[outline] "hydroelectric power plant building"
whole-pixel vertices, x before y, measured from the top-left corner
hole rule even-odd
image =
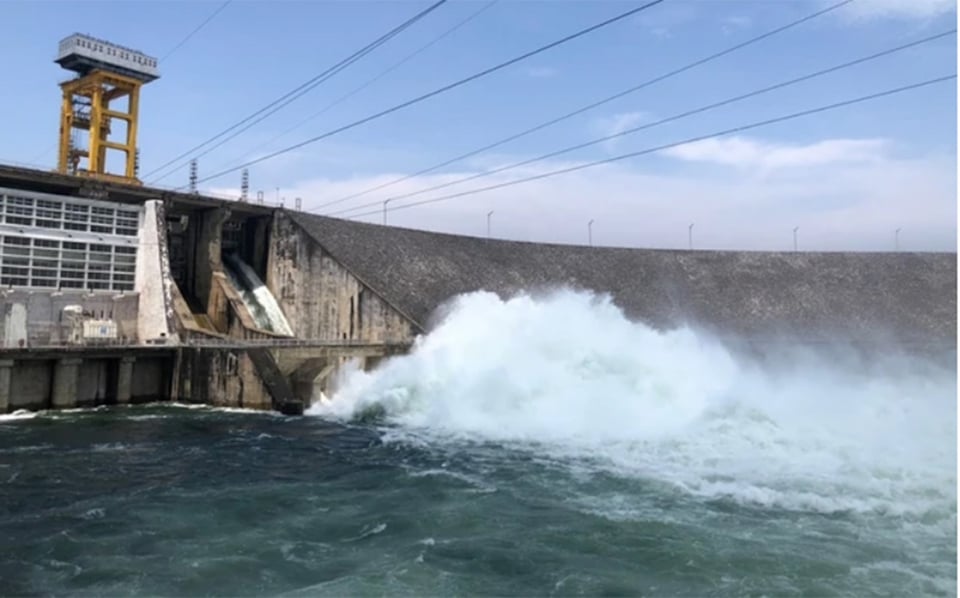
[[[356,360],[366,367],[409,349],[416,336],[427,330],[435,310],[459,294],[482,289],[500,293],[537,292],[563,286],[606,293],[632,318],[660,329],[691,323],[755,353],[782,341],[790,345],[852,347],[860,351],[898,351],[950,360],[956,352],[956,255],[931,253],[834,253],[682,251],[584,247],[499,241],[348,222],[255,203],[145,187],[137,178],[137,120],[140,86],[157,78],[156,60],[136,51],[79,34],[61,41],[57,62],[79,76],[61,85],[64,96],[57,172],[0,165],[0,412],[172,399],[300,413],[345,361]],[[122,172],[108,172],[109,154],[122,154]],[[126,124],[117,138],[117,120]]]

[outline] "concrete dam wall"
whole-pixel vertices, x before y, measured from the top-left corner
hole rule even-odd
[[[421,330],[427,328],[433,311],[459,293],[482,290],[508,295],[521,291],[539,291],[564,286],[609,294],[628,317],[661,329],[687,323],[719,334],[750,338],[779,338],[816,342],[835,341],[871,344],[929,345],[956,347],[956,254],[916,253],[838,253],[685,251],[589,247],[492,240],[373,225],[293,212],[277,214],[274,238],[283,244],[316,245],[316,251],[335,262]]]
[[[584,247],[491,240],[356,223],[249,204],[140,188],[106,187],[40,172],[5,173],[0,165],[0,207],[14,219],[0,223],[0,412],[169,400],[300,413],[323,393],[330,394],[345,363],[370,370],[385,358],[408,351],[417,335],[430,329],[432,317],[454,296],[480,290],[509,295],[567,287],[606,294],[632,319],[663,330],[687,324],[719,334],[733,347],[761,355],[784,355],[775,349],[823,342],[893,353],[905,349],[947,359],[956,354],[956,255],[903,253],[788,253],[677,251]]]

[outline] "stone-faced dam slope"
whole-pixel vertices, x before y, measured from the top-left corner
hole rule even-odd
[[[295,237],[306,234],[315,245],[423,331],[435,310],[457,294],[479,290],[509,295],[522,291],[536,292],[564,286],[609,294],[628,317],[662,329],[688,323],[720,334],[755,338],[776,337],[798,340],[956,347],[957,255],[952,253],[907,253],[690,251],[592,247],[493,240],[368,224],[287,211],[277,219],[278,232]]]

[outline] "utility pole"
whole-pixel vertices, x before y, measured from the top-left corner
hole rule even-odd
[[[487,238],[489,239],[491,236],[491,216],[493,215],[494,211],[492,210],[487,213]]]
[[[797,234],[799,227],[800,226],[796,226],[793,230],[793,240],[794,252],[798,251],[798,243]]]
[[[387,207],[389,203],[394,198],[389,198],[383,201],[383,225],[387,225]]]
[[[688,246],[689,250],[693,250],[692,231],[694,227],[694,223],[690,223],[688,227]]]
[[[899,235],[901,228],[897,228],[895,231],[895,251],[899,251]]]
[[[190,166],[189,177],[189,189],[190,193],[195,194],[199,191],[197,190],[198,176],[198,163],[196,157],[190,161],[189,168]]]
[[[592,218],[588,223],[588,245],[592,247],[592,225],[594,221]]]

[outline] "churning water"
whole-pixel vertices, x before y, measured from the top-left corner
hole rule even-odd
[[[956,371],[897,360],[852,366],[797,353],[757,365],[694,330],[660,332],[628,321],[605,299],[565,291],[539,299],[520,297],[505,301],[484,292],[461,297],[409,356],[394,358],[372,373],[347,372],[333,395],[300,420],[250,413],[146,407],[0,420],[0,574],[8,593],[278,594],[691,595],[956,595]]]

